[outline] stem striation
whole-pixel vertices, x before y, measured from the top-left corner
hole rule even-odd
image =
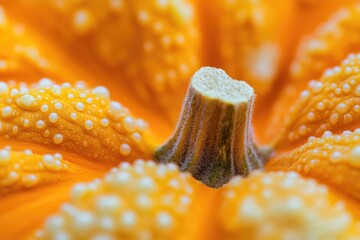
[[[164,163],[173,162],[178,164],[181,170],[189,172],[197,179],[211,187],[220,187],[227,182],[235,175],[247,176],[252,170],[263,168],[263,155],[254,144],[251,123],[252,106],[254,101],[255,96],[253,88],[243,81],[237,81],[230,78],[223,70],[209,67],[203,67],[193,76],[183,107],[181,116],[176,130],[172,138],[157,150],[154,157],[159,161]]]

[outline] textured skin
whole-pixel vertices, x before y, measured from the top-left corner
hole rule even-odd
[[[89,66],[87,63],[86,68],[77,62],[84,62],[76,58],[71,54],[60,47],[46,36],[40,34],[27,24],[19,20],[11,14],[8,8],[4,8],[0,6],[0,31],[1,35],[0,44],[0,81],[11,81],[31,83],[37,82],[43,78],[50,78],[62,83],[67,82],[74,84],[80,80],[86,79],[86,81],[90,86],[94,87],[100,84],[103,85],[111,86],[112,78],[108,76],[101,75],[96,69],[101,68],[100,66]],[[137,100],[137,96],[130,91],[127,91],[127,87],[117,87],[112,89],[112,99],[117,100],[126,101],[127,105],[139,116],[146,118],[151,123],[153,127],[161,126],[163,131],[156,131],[157,137],[163,138],[169,135],[169,122],[168,118],[153,114],[154,108],[148,108],[144,109],[144,104]],[[111,72],[110,76],[115,76]],[[88,71],[91,67],[92,71]],[[128,85],[122,82],[121,84]],[[123,79],[115,77],[117,79]]]
[[[279,1],[247,0],[242,1],[138,0],[48,0],[1,0],[0,21],[0,192],[0,236],[5,239],[24,239],[31,236],[41,239],[65,238],[82,239],[141,238],[170,239],[356,239],[360,236],[358,175],[360,144],[358,127],[359,89],[358,22],[358,8],[354,7],[332,20],[301,43],[294,60],[290,60],[298,40],[340,7],[352,1],[322,1],[300,0]],[[93,88],[100,83],[110,87],[113,99],[120,100],[134,112],[150,121],[156,136],[168,136],[190,77],[199,66],[206,64],[224,67],[233,78],[249,80],[263,101],[267,92],[272,99],[257,109],[268,110],[278,91],[273,83],[281,75],[280,83],[289,78],[289,86],[295,91],[286,90],[280,104],[275,106],[272,123],[267,125],[268,118],[257,118],[270,133],[277,151],[264,173],[252,173],[247,179],[234,178],[221,189],[210,189],[179,170],[174,164],[163,165],[135,158],[151,159],[156,142],[151,139],[145,123],[134,118],[127,109],[109,99],[109,91],[102,87]],[[226,134],[218,133],[219,129],[195,126],[187,131],[208,137],[209,143],[203,143],[201,152],[227,157],[222,148],[217,154],[210,153],[210,145],[218,142],[215,136],[224,136],[223,143],[232,140],[231,149],[237,147],[239,137],[227,138],[230,134],[238,134],[221,123]],[[251,110],[239,112],[240,119],[251,120]],[[353,53],[340,67],[326,70],[341,62],[349,53]],[[83,79],[92,86],[88,88],[74,82]],[[37,84],[23,84],[37,81],[42,78],[53,79],[60,84],[44,79]],[[203,112],[218,117],[219,111],[208,110]],[[240,142],[247,150],[252,140]],[[285,110],[297,100],[291,113]],[[245,126],[244,131],[251,135],[251,128]],[[297,94],[308,87],[299,100]],[[186,148],[201,148],[191,143]]]
[[[33,232],[33,228],[37,225],[66,198],[71,185],[80,181],[88,181],[100,176],[112,167],[123,161],[132,161],[140,156],[144,157],[151,156],[152,147],[146,138],[147,125],[143,120],[133,118],[127,109],[118,103],[110,100],[108,90],[103,87],[98,87],[91,89],[85,87],[83,83],[73,85],[66,83],[60,86],[47,79],[42,79],[39,83],[31,85],[0,82],[0,145],[6,148],[0,149],[0,194],[2,198],[2,215],[0,219],[4,224],[0,229],[0,235],[6,239],[15,238],[23,238]],[[24,219],[18,224],[18,218],[24,214],[34,215],[28,211],[34,208],[38,210],[34,217]],[[18,207],[18,200],[27,202],[30,208]],[[38,194],[48,197],[39,199]]]
[[[353,132],[347,131],[338,135],[334,135],[330,132],[325,132],[323,136],[318,138],[311,137],[306,144],[289,153],[279,156],[269,162],[266,168],[269,170],[281,170],[290,169],[298,172],[305,176],[315,178],[336,188],[359,200],[360,198],[360,186],[357,180],[360,176],[360,129],[358,129]]]
[[[0,171],[0,194],[2,195],[14,191],[18,191],[44,185],[55,184],[70,178],[76,174],[80,174],[84,171],[77,166],[75,164],[63,159],[61,154],[58,153],[53,155],[49,154],[42,155],[38,154],[34,154],[31,150],[26,150],[22,152],[12,150],[9,148],[0,149],[0,159],[1,164]]]
[[[299,99],[293,106],[285,121],[285,125],[275,142],[275,148],[284,148],[306,141],[309,136],[319,136],[327,130],[338,132],[358,127],[358,123],[360,108],[360,91],[359,64],[360,56],[352,54],[342,62],[340,66],[325,71],[319,81],[311,81],[307,89],[302,92]]]
[[[221,229],[224,239],[283,239],[288,237],[292,239],[344,239],[351,236],[355,222],[352,218],[350,209],[343,204],[342,200],[326,187],[317,183],[313,180],[304,179],[295,172],[278,172],[274,173],[254,173],[247,179],[234,178],[230,183],[225,186],[218,211],[218,221],[217,226]],[[360,232],[355,232],[355,237]]]
[[[111,239],[118,238],[138,239],[145,236],[151,239],[161,239],[170,237],[176,239],[194,239],[200,226],[214,226],[206,230],[207,234],[203,233],[203,239],[218,239],[219,235],[223,239],[281,239],[290,235],[298,239],[308,238],[325,239],[332,237],[336,239],[359,235],[359,230],[348,206],[335,194],[325,186],[317,183],[313,180],[304,179],[294,172],[282,173],[252,174],[247,180],[236,177],[222,189],[214,192],[219,197],[215,198],[209,198],[212,194],[188,176],[179,172],[174,164],[158,165],[151,161],[146,162],[138,161],[132,166],[123,163],[119,168],[114,169],[102,179],[86,184],[75,185],[71,192],[70,202],[66,204],[54,215],[47,220],[42,229],[35,234],[38,239],[49,239],[53,236],[63,235],[76,239],[87,237],[105,236]],[[219,204],[219,208],[213,209],[215,218],[207,219],[205,213],[208,201],[214,205],[215,201]],[[197,224],[191,224],[196,218]]]
[[[134,99],[151,108],[155,111],[160,109],[168,113],[168,117],[175,121],[187,82],[193,71],[199,67],[199,38],[194,7],[189,0],[173,1],[159,1],[155,0],[145,1],[105,1],[101,0],[87,1],[63,1],[21,0],[16,3],[4,0],[4,4],[16,18],[26,22],[49,41],[82,63],[85,68],[91,68],[98,78],[108,79],[107,87],[114,86],[129,89],[135,94]],[[161,94],[163,97],[152,97]],[[173,108],[175,102],[178,108]],[[119,101],[125,101],[121,97]]]
[[[3,140],[36,143],[42,145],[55,147],[76,153],[83,156],[108,162],[119,162],[120,156],[128,156],[133,159],[144,153],[147,149],[142,140],[143,132],[146,128],[144,121],[135,119],[129,114],[128,110],[116,102],[109,101],[107,90],[91,89],[82,89],[81,85],[73,87],[68,83],[61,86],[52,83],[49,79],[45,79],[30,88],[23,86],[14,86],[1,82],[0,105],[1,112],[0,123],[0,134]],[[122,148],[128,148],[125,152]]]
[[[70,202],[63,206],[59,212],[46,220],[43,230],[36,233],[37,239],[50,239],[55,236],[64,235],[76,239],[87,239],[91,237],[95,238],[100,236],[115,239],[139,239],[143,238],[158,239],[191,239],[197,231],[197,226],[189,224],[190,219],[197,218],[199,208],[196,204],[199,200],[200,184],[193,179],[188,174],[180,173],[175,164],[158,165],[151,161],[137,160],[133,166],[126,163],[121,164],[119,168],[115,168],[102,179],[86,184],[78,184],[73,187],[70,198]]]
[[[309,83],[315,79],[320,79],[325,70],[339,65],[345,59],[348,54],[352,53],[356,54],[360,49],[359,38],[360,40],[360,27],[359,23],[360,10],[359,5],[351,5],[351,7],[341,9],[334,13],[315,31],[308,36],[303,38],[289,67],[289,73],[284,77],[287,81],[283,82],[283,86],[278,86],[281,90],[272,107],[270,114],[271,115],[269,123],[274,126],[281,126],[292,105],[296,102],[300,95],[301,91],[305,90]],[[274,128],[265,130],[265,135],[270,136],[280,128],[276,127]]]

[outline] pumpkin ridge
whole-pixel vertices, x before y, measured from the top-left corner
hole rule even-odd
[[[300,142],[305,142],[308,137],[321,135],[328,130],[336,132],[340,129],[351,130],[357,128],[358,124],[360,108],[360,102],[358,98],[360,94],[360,73],[358,60],[360,55],[351,54],[337,67],[327,69],[318,81],[311,81],[307,89],[302,92],[298,100],[293,106],[285,121],[284,125],[274,141],[274,148],[288,148],[292,146],[297,146]]]
[[[117,162],[121,156],[136,156],[149,150],[149,146],[145,144],[143,133],[146,128],[146,124],[142,119],[136,120],[130,115],[128,110],[118,103],[110,100],[108,90],[103,87],[97,87],[91,90],[83,89],[81,85],[73,87],[68,83],[58,86],[48,79],[44,79],[30,88],[13,86],[1,82],[1,92],[0,97],[1,111],[0,134],[6,139],[15,139],[22,141],[60,147],[85,156],[93,160],[100,159],[106,162]],[[88,147],[92,151],[86,151]]]

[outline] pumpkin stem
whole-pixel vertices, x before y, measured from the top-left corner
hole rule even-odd
[[[264,151],[260,151],[258,147],[254,145],[251,123],[252,106],[254,101],[255,96],[253,88],[243,81],[237,81],[230,78],[223,70],[209,67],[203,67],[193,77],[184,103],[181,116],[176,130],[172,138],[155,152],[155,159],[164,163],[173,162],[178,164],[181,170],[190,172],[194,177],[210,187],[219,187],[226,183],[235,175],[247,176],[252,170],[263,168]]]

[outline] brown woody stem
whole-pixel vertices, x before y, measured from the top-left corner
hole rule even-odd
[[[254,144],[251,123],[250,124],[253,102],[255,97],[253,88],[243,81],[237,81],[230,78],[223,70],[209,67],[203,67],[193,77],[184,103],[181,116],[176,131],[171,139],[157,150],[154,157],[159,161],[164,163],[171,162],[177,163],[181,170],[190,172],[197,179],[211,187],[219,187],[226,183],[235,175],[247,176],[250,172],[263,167],[263,159],[262,155]]]

